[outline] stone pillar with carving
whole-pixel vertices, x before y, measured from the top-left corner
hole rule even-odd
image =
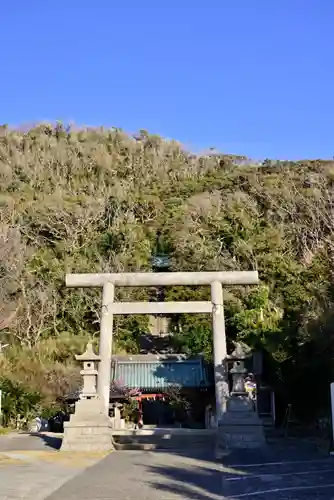
[[[232,388],[227,403],[226,411],[219,425],[216,454],[219,459],[227,450],[232,449],[258,448],[265,445],[265,437],[262,423],[257,413],[254,409],[254,404],[245,390],[245,377],[247,373],[245,366],[245,360],[247,353],[247,349],[241,344],[236,344],[236,348],[228,358],[233,365],[230,371],[232,382]]]
[[[105,414],[104,403],[98,396],[96,387],[97,383],[98,367],[101,357],[95,354],[91,343],[88,343],[86,350],[82,355],[77,355],[75,358],[83,363],[83,369],[80,373],[83,378],[83,387],[81,392],[79,401],[75,404],[75,413],[71,416],[70,421],[64,423],[64,436],[61,448],[61,451],[73,451],[77,452],[86,451],[94,452],[107,451],[114,449],[110,422],[109,417]]]

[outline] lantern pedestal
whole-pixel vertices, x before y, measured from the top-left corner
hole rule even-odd
[[[64,423],[64,436],[61,448],[61,451],[88,452],[93,452],[110,451],[114,449],[111,427],[109,419],[104,413],[102,402],[98,399],[82,399],[76,403],[75,412],[71,417],[70,421]]]
[[[227,403],[227,410],[220,421],[217,431],[218,435],[217,444],[217,454],[224,454],[226,450],[237,449],[243,449],[258,448],[262,447],[266,444],[264,432],[262,423],[258,415],[254,410],[253,403],[247,394],[245,395],[231,395]]]
[[[93,352],[92,345],[88,344],[86,351],[83,355],[76,356],[77,360],[83,361],[84,368],[81,372],[83,379],[83,389],[79,400],[75,406],[75,413],[71,416],[70,421],[64,423],[64,436],[61,448],[61,451],[83,452],[95,452],[110,451],[114,449],[110,420],[105,414],[102,401],[98,398],[96,390],[96,383],[97,371],[94,364],[100,362],[100,357]]]

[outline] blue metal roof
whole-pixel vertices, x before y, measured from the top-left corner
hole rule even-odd
[[[178,385],[184,388],[208,387],[209,383],[207,373],[201,360],[195,360],[153,360],[141,362],[127,361],[116,361],[114,367],[113,380],[121,383],[129,388],[148,389],[165,389],[173,385]]]

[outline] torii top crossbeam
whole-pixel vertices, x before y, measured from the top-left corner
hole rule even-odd
[[[143,286],[168,286],[187,285],[191,286],[210,285],[214,282],[219,282],[223,285],[227,286],[232,285],[253,285],[257,284],[259,280],[257,271],[235,271],[231,272],[188,272],[132,273],[108,273],[86,274],[66,274],[66,287],[102,287],[107,283],[111,283],[116,286],[128,286],[132,287]]]

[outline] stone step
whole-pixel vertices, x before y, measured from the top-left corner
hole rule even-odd
[[[214,440],[196,440],[175,438],[167,439],[166,440],[157,438],[145,439],[120,439],[114,436],[114,440],[115,444],[140,446],[145,445],[158,447],[163,448],[168,448],[172,447],[180,448],[184,447],[188,448],[201,447],[206,447],[214,444]]]
[[[274,423],[272,418],[270,417],[260,417],[261,422],[264,427],[270,427],[274,426]]]
[[[175,433],[163,433],[159,432],[143,433],[138,432],[136,433],[123,433],[113,434],[113,437],[116,449],[144,449],[142,450],[154,449],[210,449],[214,447],[215,439],[215,432],[210,432],[197,434],[197,433],[186,432],[183,434],[179,432]]]
[[[151,451],[156,450],[163,449],[156,444],[152,443],[151,444],[147,443],[148,444],[138,443],[114,443],[115,450],[118,451],[132,451],[136,450],[147,451]]]

